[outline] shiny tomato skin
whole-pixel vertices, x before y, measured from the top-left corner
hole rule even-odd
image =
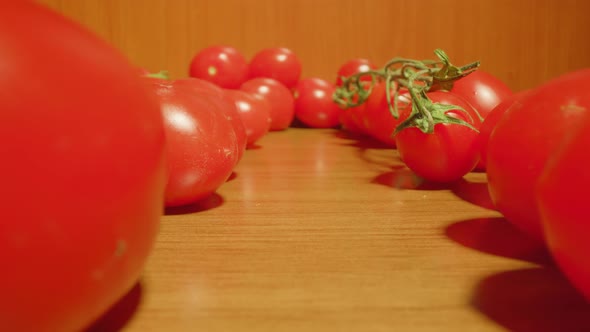
[[[342,111],[339,117],[339,121],[342,129],[356,135],[365,136],[367,135],[367,131],[366,127],[364,123],[363,116],[364,110],[366,105],[363,104],[358,106],[346,109]]]
[[[489,73],[480,69],[454,82],[451,92],[460,96],[470,104],[478,111],[483,119],[503,100],[511,96],[513,92],[503,81]]]
[[[371,94],[366,102],[365,115],[367,130],[368,134],[377,140],[392,148],[396,148],[395,138],[393,134],[397,126],[408,117],[410,109],[407,106],[411,103],[411,99],[407,90],[401,91],[398,97],[398,112],[399,116],[397,119],[392,115],[387,100],[386,85],[383,81],[374,86]],[[393,101],[393,97],[394,91],[391,91],[391,97]]]
[[[247,80],[240,88],[240,90],[259,95],[266,99],[270,106],[270,118],[271,120],[270,131],[279,131],[287,129],[290,126],[294,119],[295,113],[295,103],[293,94],[285,85],[275,79],[260,77]]]
[[[185,89],[194,95],[207,100],[207,102],[212,103],[216,109],[220,111],[229,123],[231,123],[235,133],[238,144],[238,160],[241,160],[247,146],[247,139],[246,130],[236,105],[233,100],[226,93],[226,89],[221,88],[216,85],[205,80],[194,78],[183,78],[172,81],[173,86],[180,89]]]
[[[590,114],[585,114],[584,119],[580,125],[565,136],[560,145],[549,158],[536,186],[536,197],[543,230],[548,248],[559,267],[569,279],[582,293],[590,302],[590,240],[590,213],[588,209],[588,189],[590,185],[590,172],[586,169],[590,162],[590,155],[587,150],[590,145]]]
[[[498,122],[506,111],[515,104],[520,102],[529,91],[528,89],[514,94],[508,97],[501,102],[486,116],[479,129],[480,132],[478,138],[481,151],[480,156],[480,160],[475,170],[486,171],[487,148],[490,135]]]
[[[336,86],[342,86],[342,77],[347,77],[358,73],[365,72],[378,68],[369,60],[364,58],[356,58],[348,61],[341,65],[337,72],[336,77]],[[364,76],[360,79],[363,81],[372,81],[372,78],[369,76]]]
[[[307,126],[314,128],[331,128],[336,127],[339,123],[339,118],[342,110],[333,100],[333,95],[335,91],[335,87],[332,83],[320,78],[307,78],[299,81],[295,87],[293,92],[295,101],[295,117]]]
[[[225,92],[228,98],[233,101],[244,125],[247,138],[247,148],[250,148],[254,146],[256,142],[266,135],[270,131],[271,117],[270,119],[271,106],[265,98],[259,95],[250,93],[240,90],[226,90]]]
[[[289,89],[294,88],[300,78],[302,70],[302,64],[300,58],[291,49],[283,47],[272,47],[263,49],[256,53],[249,62],[249,74],[248,79],[259,78],[271,78],[277,80]]]
[[[239,52],[236,48],[228,46],[211,46],[200,50],[196,53],[190,63],[189,76],[209,81],[223,88],[238,88],[248,77],[248,63],[243,54]]]
[[[570,132],[580,121],[584,109],[590,109],[590,69],[585,69],[563,75],[553,79],[533,89],[524,99],[507,110],[496,125],[489,139],[487,150],[487,176],[490,195],[497,209],[504,217],[533,238],[543,242],[544,237],[534,193],[539,178],[548,160],[566,133]]]
[[[137,283],[157,236],[162,212],[165,180],[165,135],[158,105],[145,88],[135,68],[115,49],[80,26],[38,4],[28,1],[3,2],[0,13],[0,140],[2,184],[0,190],[2,217],[0,224],[0,259],[3,271],[0,275],[0,331],[79,331],[88,326]]]
[[[239,145],[232,125],[215,105],[206,99],[195,95],[186,89],[176,87],[172,84],[152,84],[154,94],[158,97],[165,126],[167,146],[166,145],[168,177],[165,193],[165,207],[171,207],[191,204],[208,197],[224,184],[231,174],[239,159]]]
[[[474,169],[479,157],[479,147],[477,141],[478,132],[466,126],[454,124],[436,124],[432,134],[425,134],[417,128],[412,127],[401,130],[395,137],[400,157],[408,167],[419,176],[429,181],[444,183],[452,182],[460,179]],[[447,111],[446,114],[463,120],[479,129],[480,123],[473,108],[462,98],[449,92],[441,91],[427,93],[429,98],[436,103],[455,105],[461,107],[468,112],[469,116],[458,110]]]

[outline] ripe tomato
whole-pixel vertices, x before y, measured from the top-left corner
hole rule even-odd
[[[227,46],[210,46],[199,51],[192,59],[189,70],[189,76],[209,81],[223,88],[238,88],[243,82],[247,80],[248,74],[248,63],[245,57],[235,48]]]
[[[470,74],[454,82],[451,92],[460,96],[470,104],[478,111],[483,119],[503,100],[509,97],[513,94],[512,90],[501,80],[485,71],[477,70]]]
[[[580,122],[581,110],[590,109],[590,97],[588,93],[590,86],[590,69],[586,69],[564,75],[549,81],[533,90],[521,102],[514,105],[506,111],[495,127],[489,139],[487,151],[487,165],[488,185],[492,201],[505,218],[536,239],[543,241],[544,237],[534,194],[539,177],[548,159],[560,142],[563,136]]]
[[[165,181],[165,141],[163,124],[157,103],[146,90],[135,68],[115,49],[80,26],[32,1],[3,2],[0,13],[0,140],[2,184],[0,190],[2,217],[0,224],[0,259],[3,271],[0,275],[0,331],[77,331],[85,328],[135,285],[158,234]]]
[[[343,129],[349,132],[354,134],[363,136],[367,135],[367,130],[364,121],[364,111],[367,104],[361,104],[361,105],[344,110],[340,113],[339,121]]]
[[[247,81],[240,87],[240,89],[249,93],[257,94],[265,98],[268,102],[270,106],[270,118],[271,120],[270,131],[278,131],[286,129],[290,126],[294,119],[295,106],[294,101],[294,97],[290,90],[284,85],[278,81],[270,78],[255,78]]]
[[[168,179],[165,194],[165,206],[170,207],[190,204],[207,197],[216,191],[229,177],[238,161],[239,148],[236,136],[232,125],[215,105],[207,100],[191,93],[188,89],[178,88],[171,83],[167,84],[156,83],[151,86],[159,98],[166,131],[168,170]]]
[[[249,64],[249,78],[271,78],[277,80],[289,89],[294,88],[298,81],[301,75],[302,67],[301,61],[293,51],[287,48],[267,48],[260,51],[254,55]]]
[[[295,117],[307,126],[314,128],[331,128],[336,127],[339,123],[339,117],[342,110],[332,99],[335,89],[334,85],[323,79],[317,78],[307,78],[299,81],[294,90],[295,108]]]
[[[247,147],[251,147],[261,138],[269,132],[271,123],[270,112],[271,107],[267,100],[263,97],[259,95],[250,93],[240,90],[226,90],[227,97],[232,100],[235,104],[245,128],[247,139]]]
[[[451,182],[461,178],[475,167],[479,157],[479,149],[477,141],[478,132],[464,125],[452,124],[435,124],[433,134],[425,134],[420,129],[413,127],[406,128],[396,134],[396,144],[401,158],[408,167],[419,176],[427,180],[437,182]],[[449,92],[442,91],[428,92],[428,97],[435,103],[459,106],[468,112],[469,116],[458,110],[452,110],[445,112],[447,115],[464,120],[476,128],[480,127],[480,123],[473,108],[460,97]]]
[[[191,94],[207,100],[207,102],[212,103],[215,109],[221,112],[226,119],[232,126],[236,135],[238,146],[238,159],[240,161],[247,146],[247,140],[246,130],[243,122],[236,105],[233,100],[226,95],[226,90],[219,87],[214,84],[207,81],[195,78],[184,78],[175,80],[172,83],[176,88],[187,89]]]
[[[341,66],[337,72],[336,86],[342,86],[342,77],[347,77],[358,73],[365,72],[376,69],[377,67],[367,59],[361,58],[353,59],[346,62]],[[373,79],[369,76],[364,76],[360,79],[363,81],[370,81]]]
[[[520,102],[529,90],[525,90],[514,94],[508,97],[498,104],[486,117],[482,123],[478,138],[481,151],[480,155],[480,159],[475,169],[482,171],[486,169],[487,147],[490,135],[498,122],[506,111],[516,103]]]
[[[397,125],[407,118],[411,109],[407,106],[412,102],[407,90],[401,91],[398,97],[398,110],[399,116],[396,120],[391,113],[387,101],[386,86],[385,82],[379,82],[373,89],[371,94],[366,102],[365,115],[367,126],[367,130],[368,134],[377,140],[391,147],[397,146],[393,134]],[[391,97],[393,101],[394,92],[392,90]]]
[[[590,249],[590,214],[587,203],[587,192],[590,185],[590,174],[587,169],[590,159],[587,149],[590,144],[590,116],[586,107],[583,123],[566,136],[559,146],[549,158],[539,180],[537,188],[537,201],[547,245],[558,266],[570,280],[584,295],[590,302],[590,257],[588,253]]]

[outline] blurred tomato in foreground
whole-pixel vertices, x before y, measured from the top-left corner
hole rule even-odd
[[[0,125],[1,183],[0,259],[3,271],[0,275],[0,331],[79,331],[94,321],[136,284],[156,238],[162,213],[165,181],[165,137],[161,114],[157,103],[145,89],[136,69],[112,47],[85,29],[40,5],[27,1],[4,2],[0,11]]]

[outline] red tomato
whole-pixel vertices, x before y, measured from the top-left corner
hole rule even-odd
[[[243,82],[247,80],[248,74],[248,63],[245,57],[235,48],[227,46],[212,46],[200,50],[192,59],[189,70],[189,76],[209,81],[223,88],[238,88]]]
[[[240,89],[249,93],[257,94],[265,98],[268,102],[270,106],[270,118],[271,120],[270,131],[278,131],[286,129],[290,126],[294,119],[294,97],[290,90],[284,85],[278,81],[270,78],[255,78],[247,81],[240,87]]]
[[[420,129],[413,127],[404,129],[396,135],[396,144],[401,158],[412,171],[424,179],[436,182],[451,182],[461,178],[475,167],[479,157],[479,149],[477,141],[478,132],[464,125],[452,124],[436,124],[432,134],[425,134]],[[428,92],[428,97],[435,103],[459,106],[469,113],[470,117],[458,110],[449,110],[446,114],[463,120],[471,124],[477,129],[481,124],[476,116],[475,110],[465,101],[460,97],[449,92],[442,91]]]
[[[565,134],[580,122],[580,110],[590,109],[590,68],[558,77],[534,89],[524,99],[507,110],[495,127],[489,139],[487,151],[487,169],[489,192],[496,207],[511,223],[542,242],[544,238],[534,194],[539,177],[547,161]]]
[[[319,78],[307,78],[299,81],[294,90],[295,106],[295,117],[307,126],[315,128],[332,128],[339,125],[339,117],[342,110],[333,100],[333,95],[335,90],[335,86],[327,81]]]
[[[0,259],[3,271],[0,275],[0,331],[78,331],[84,329],[136,284],[156,238],[162,213],[165,178],[165,141],[163,124],[157,103],[146,90],[135,68],[115,49],[79,25],[31,1],[3,2],[0,12],[0,138],[2,184],[0,190],[3,217],[0,222]]]
[[[365,72],[378,68],[367,59],[360,58],[358,59],[353,59],[343,64],[339,69],[337,73],[336,86],[342,86],[342,77],[346,77],[351,76],[358,73]],[[372,78],[369,76],[364,76],[360,79],[363,81],[372,81]]]
[[[238,159],[240,161],[247,146],[247,137],[245,127],[238,110],[232,98],[228,97],[225,90],[207,81],[195,78],[176,79],[172,83],[176,88],[186,89],[191,93],[200,98],[204,98],[210,103],[214,104],[215,108],[222,113],[229,123],[231,123],[237,138],[238,146]]]
[[[152,88],[159,98],[166,131],[168,168],[169,173],[165,195],[165,203],[166,207],[185,205],[196,202],[212,194],[228,179],[237,163],[239,154],[239,148],[236,136],[232,125],[215,105],[206,99],[192,94],[189,90],[177,87],[171,84],[153,84]]]
[[[451,92],[460,96],[469,103],[478,111],[483,119],[503,100],[511,96],[513,92],[506,84],[496,77],[482,70],[477,70],[472,73],[454,82]]]
[[[364,136],[368,133],[363,123],[362,114],[364,113],[365,103],[356,107],[350,108],[342,111],[339,118],[339,121],[343,129],[351,133]]]
[[[256,53],[249,63],[249,78],[271,78],[277,80],[289,89],[294,88],[298,81],[301,75],[302,67],[301,62],[295,53],[291,50],[287,48],[267,48]]]
[[[506,111],[516,103],[518,103],[526,94],[530,90],[525,90],[508,97],[498,104],[485,118],[480,128],[480,133],[478,138],[481,151],[480,156],[480,160],[475,170],[486,170],[487,147],[490,135],[498,122]]]
[[[587,150],[590,145],[590,119],[586,105],[585,118],[580,127],[568,134],[557,149],[550,157],[539,179],[537,189],[537,200],[543,228],[549,250],[552,254],[558,266],[570,280],[586,297],[590,301],[590,247],[590,213],[588,209],[587,193],[590,186],[590,172],[586,169],[590,162],[590,155]],[[589,97],[579,96],[587,102]],[[586,81],[587,89],[590,82]]]
[[[260,95],[254,94],[239,90],[226,90],[226,94],[235,104],[246,130],[247,142],[247,147],[252,147],[257,141],[268,133],[270,129],[270,125],[271,121],[270,116],[270,105],[266,99]]]
[[[411,99],[407,90],[401,91],[398,97],[398,107],[399,119],[394,118],[390,111],[389,106],[387,101],[386,86],[385,82],[381,82],[374,86],[371,94],[366,102],[365,116],[368,134],[377,140],[389,146],[396,147],[395,139],[393,136],[395,129],[409,114],[410,110],[407,106],[411,103]],[[393,101],[393,97],[394,91],[391,91],[391,97]]]

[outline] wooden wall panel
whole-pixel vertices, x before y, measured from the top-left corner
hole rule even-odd
[[[87,26],[122,50],[132,61],[151,70],[169,69],[173,77],[185,76],[192,55],[201,48],[213,44],[228,44],[236,47],[249,57],[262,47],[283,46],[293,49],[301,58],[304,66],[304,76],[316,76],[332,79],[340,64],[353,57],[368,57],[379,65],[395,56],[433,58],[433,49],[440,47],[447,51],[454,63],[461,64],[477,59],[482,61],[482,68],[502,78],[514,89],[528,88],[549,78],[571,70],[590,66],[590,45],[587,41],[590,30],[590,20],[585,19],[590,10],[590,1],[579,0],[294,0],[40,0],[44,3]]]

